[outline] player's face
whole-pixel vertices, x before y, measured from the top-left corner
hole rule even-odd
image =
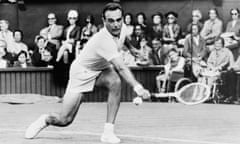
[[[105,19],[103,19],[104,24],[109,32],[114,36],[119,36],[120,34],[123,20],[122,19],[122,14],[121,10],[117,9],[118,10],[110,11],[106,11],[105,14]]]

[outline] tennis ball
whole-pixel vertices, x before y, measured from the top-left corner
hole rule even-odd
[[[143,101],[141,97],[137,97],[133,99],[133,103],[136,105],[140,105],[144,102]]]

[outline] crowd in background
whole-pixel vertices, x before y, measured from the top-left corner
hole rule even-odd
[[[202,66],[206,66],[214,71],[228,71],[235,72],[240,70],[240,59],[239,55],[240,37],[240,22],[239,17],[240,11],[236,8],[230,9],[231,20],[227,22],[226,29],[223,29],[223,20],[219,17],[217,9],[213,8],[208,10],[208,19],[202,20],[202,12],[198,9],[192,10],[192,15],[191,22],[187,25],[185,31],[178,23],[178,14],[173,11],[163,14],[160,12],[153,13],[151,17],[151,25],[146,24],[147,18],[143,12],[139,12],[134,16],[130,13],[125,13],[123,18],[124,26],[124,30],[127,34],[127,38],[138,51],[139,55],[134,55],[125,47],[121,48],[121,52],[124,63],[129,66],[142,66],[161,65],[165,66],[165,73],[158,76],[156,81],[160,81],[167,78],[172,71],[185,71],[186,66],[192,61]],[[21,67],[25,68],[30,66],[43,67],[54,67],[60,63],[64,66],[65,65],[69,66],[74,59],[81,51],[88,40],[98,31],[103,27],[103,24],[96,25],[94,21],[94,17],[90,14],[86,16],[84,26],[78,26],[79,14],[77,10],[69,10],[67,17],[68,25],[65,27],[62,25],[57,24],[57,16],[53,13],[47,14],[48,25],[39,30],[39,34],[34,39],[35,47],[28,47],[23,41],[24,35],[21,30],[17,30],[13,31],[9,30],[9,22],[6,20],[0,20],[0,68],[13,67]],[[163,88],[159,85],[159,92]],[[195,71],[193,68],[194,73],[199,73]],[[156,82],[161,85],[162,83]]]

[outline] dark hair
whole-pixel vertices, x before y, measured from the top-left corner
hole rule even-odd
[[[230,14],[232,14],[232,11],[235,10],[236,10],[239,15],[240,11],[238,8],[233,8],[230,10]]]
[[[38,34],[35,38],[35,43],[37,43],[40,39],[44,39],[44,42],[46,40],[43,36],[39,35]]]
[[[18,53],[17,58],[22,54],[24,54],[27,59],[27,52],[22,50]]]
[[[116,2],[111,2],[107,4],[106,4],[102,12],[102,16],[105,20],[105,13],[108,11],[113,11],[119,9],[122,13],[123,16],[123,10],[120,4]]]
[[[124,17],[124,21],[125,23],[125,18],[126,16],[130,16],[131,20],[130,24],[133,24],[133,15],[130,13],[125,13]]]
[[[178,52],[176,48],[170,48],[167,52],[167,54],[168,56],[170,52],[174,52],[178,53]]]
[[[90,19],[90,23],[93,24],[94,24],[95,19],[94,19],[93,15],[90,14],[88,15],[87,16],[85,19],[86,24],[87,23],[87,19]]]
[[[156,12],[158,13],[155,13],[151,16],[152,20],[155,16],[160,16],[161,20],[163,20],[163,14],[160,12]]]
[[[214,42],[216,42],[220,40],[224,48],[225,44],[225,42],[223,38],[219,36],[220,37],[216,37]]]
[[[136,18],[137,17],[141,15],[142,15],[145,22],[146,18],[146,15],[142,12],[140,12],[136,14]]]
[[[215,10],[216,15],[219,16],[219,14],[216,8],[211,8],[210,10],[209,8],[208,15],[211,13],[209,12],[213,10],[214,12]]]
[[[196,24],[192,24],[191,26],[191,30],[193,26],[197,26],[198,30],[199,33],[201,28],[200,25]]]
[[[20,32],[20,33],[22,37],[23,40],[23,35],[24,37],[23,32],[23,31],[19,29],[15,29],[17,30],[14,30],[14,36],[16,32]]]

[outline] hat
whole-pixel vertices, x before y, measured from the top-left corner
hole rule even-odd
[[[176,18],[178,18],[178,14],[176,12],[172,11],[171,11],[165,14],[166,19],[169,15],[172,15]]]
[[[78,17],[78,12],[75,10],[69,10],[68,15],[68,17]]]

